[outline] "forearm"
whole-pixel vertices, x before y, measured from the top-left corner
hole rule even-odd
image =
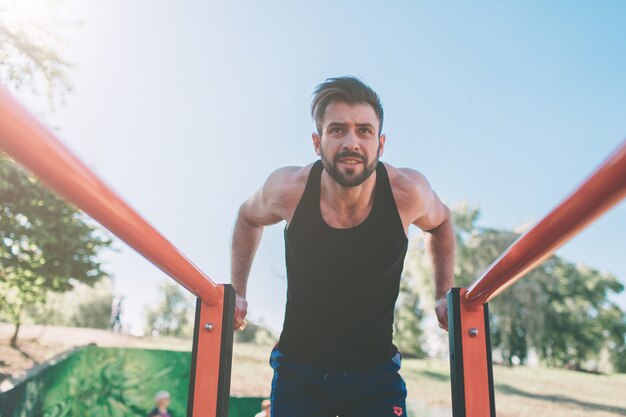
[[[263,233],[263,226],[257,226],[250,223],[240,212],[236,222],[233,234],[231,246],[231,282],[237,293],[240,297],[246,298],[247,283],[252,263]]]
[[[435,229],[424,232],[425,244],[432,262],[435,286],[435,298],[438,300],[445,297],[447,292],[454,284],[454,275],[456,244],[454,231],[451,218],[449,218]]]

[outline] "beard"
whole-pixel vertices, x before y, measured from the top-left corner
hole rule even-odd
[[[323,166],[327,173],[339,184],[344,187],[355,187],[363,183],[376,169],[379,159],[377,150],[375,159],[369,165],[366,157],[358,152],[350,151],[343,151],[336,154],[332,161],[326,156],[323,150],[321,150],[321,158]],[[344,168],[343,171],[338,167],[340,158],[353,158],[361,161],[361,164],[357,164],[353,167]],[[363,167],[361,172],[356,171],[362,167]]]

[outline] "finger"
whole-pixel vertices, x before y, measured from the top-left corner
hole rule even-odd
[[[237,330],[242,330],[246,328],[248,323],[246,319],[245,321],[245,318],[240,318],[242,319],[235,319],[234,324],[234,329]]]
[[[442,329],[447,331],[448,329],[448,324],[447,319],[443,320],[439,320],[438,323],[439,327]]]

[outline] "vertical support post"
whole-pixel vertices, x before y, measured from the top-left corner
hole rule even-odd
[[[453,413],[453,417],[495,417],[495,405],[490,340],[488,308],[487,304],[469,308],[462,300],[467,289],[463,288],[452,288],[448,294],[448,313],[451,381]]]
[[[230,388],[234,325],[235,301],[235,289],[230,285],[220,285],[219,290],[222,295],[220,302],[209,305],[197,298],[194,332],[187,412],[187,417],[227,417]]]

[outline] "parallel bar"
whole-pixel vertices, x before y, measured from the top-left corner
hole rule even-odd
[[[495,403],[493,383],[488,313],[488,308],[487,304],[474,308],[470,308],[462,301],[466,288],[452,288],[448,294],[448,313],[452,399],[453,417],[495,417]]]
[[[453,288],[447,293],[448,313],[448,323],[449,345],[451,383],[452,405],[453,417],[466,417],[465,396],[465,386],[463,366],[463,356],[462,333],[460,308],[461,304],[460,297],[460,288]]]
[[[219,288],[223,295],[219,303],[212,305],[208,305],[197,299],[192,356],[187,411],[187,417],[207,417],[212,416],[227,417],[230,392],[231,370],[234,331],[235,291],[231,285],[220,285]]]
[[[223,284],[224,292],[224,297],[222,319],[222,330],[220,348],[219,375],[217,390],[217,407],[216,416],[223,417],[228,417],[228,410],[230,394],[231,373],[234,335],[234,327],[235,309],[236,293],[233,285]]]
[[[222,294],[220,301],[210,306],[197,300],[192,357],[192,365],[190,378],[187,417],[228,417],[228,401],[230,393],[230,364],[232,360],[232,353],[235,293],[231,285],[220,285],[219,289]]]
[[[33,173],[45,184],[96,220],[162,270],[206,303],[214,303],[221,299],[221,292],[208,276],[192,263],[162,235],[115,193],[67,148],[43,125],[37,120],[14,99],[5,87],[0,86],[0,148]]]
[[[483,274],[469,286],[464,298],[465,302],[472,307],[477,307],[489,301],[517,281],[590,223],[626,197],[626,140],[625,140],[584,182],[544,218],[516,241],[497,259],[491,264]]]

